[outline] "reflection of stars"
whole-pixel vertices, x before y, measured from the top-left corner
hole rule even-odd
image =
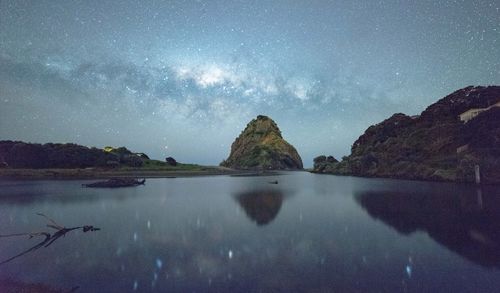
[[[410,279],[412,274],[412,269],[411,265],[407,265],[405,269],[407,274]]]
[[[408,277],[410,278],[412,277],[413,265],[413,261],[411,256],[409,256],[408,261],[408,263],[405,268],[405,271]]]
[[[156,261],[156,267],[159,269],[161,269],[163,265],[163,261],[161,259],[157,258]]]

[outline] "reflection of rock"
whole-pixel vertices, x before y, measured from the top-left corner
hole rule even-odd
[[[236,195],[235,197],[250,219],[256,222],[258,226],[269,224],[277,215],[281,207],[284,197],[282,191],[272,190],[265,190],[261,191],[253,191],[241,193]]]
[[[427,232],[429,236],[442,245],[464,257],[483,266],[500,268],[500,198],[494,194],[484,195],[479,191],[459,194],[453,193],[399,193],[367,192],[356,195],[356,200],[372,217],[380,220],[403,234],[410,234],[419,230]]]

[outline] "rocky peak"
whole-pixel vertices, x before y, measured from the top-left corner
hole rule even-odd
[[[247,133],[253,134],[257,136],[263,136],[268,135],[272,133],[276,135],[281,138],[282,138],[280,129],[279,129],[277,125],[272,119],[267,116],[262,115],[258,115],[256,119],[254,119],[249,123],[248,123],[246,128],[245,129],[242,134]]]
[[[230,156],[224,161],[220,165],[238,169],[303,169],[302,161],[295,148],[283,139],[280,129],[272,119],[263,115],[259,115],[249,123],[237,139],[232,143]]]
[[[351,151],[355,153],[358,147],[368,143],[373,144],[379,142],[383,142],[389,138],[394,137],[398,135],[400,131],[412,124],[414,124],[414,119],[404,114],[400,113],[396,113],[389,118],[375,125],[371,126],[366,130],[364,134],[359,137],[354,143],[351,149]]]

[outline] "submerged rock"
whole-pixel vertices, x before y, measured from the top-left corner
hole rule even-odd
[[[238,169],[286,170],[301,169],[303,168],[302,160],[295,148],[290,144],[284,140],[276,123],[270,118],[266,116],[260,115],[257,118],[251,121],[240,135],[233,143],[231,147],[231,152],[228,158],[220,164],[221,166]]]
[[[133,178],[113,178],[105,181],[101,181],[89,184],[82,184],[83,187],[100,188],[110,188],[127,187],[136,186],[145,184],[145,179],[140,180]]]

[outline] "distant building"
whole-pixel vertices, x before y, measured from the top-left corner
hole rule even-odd
[[[115,148],[110,146],[107,146],[102,149],[106,152],[111,152],[115,150]]]
[[[500,102],[497,102],[497,103],[486,108],[480,108],[470,109],[463,113],[459,115],[461,122],[462,120],[465,124],[466,123],[474,118],[481,113],[490,109],[494,107],[500,107]]]

